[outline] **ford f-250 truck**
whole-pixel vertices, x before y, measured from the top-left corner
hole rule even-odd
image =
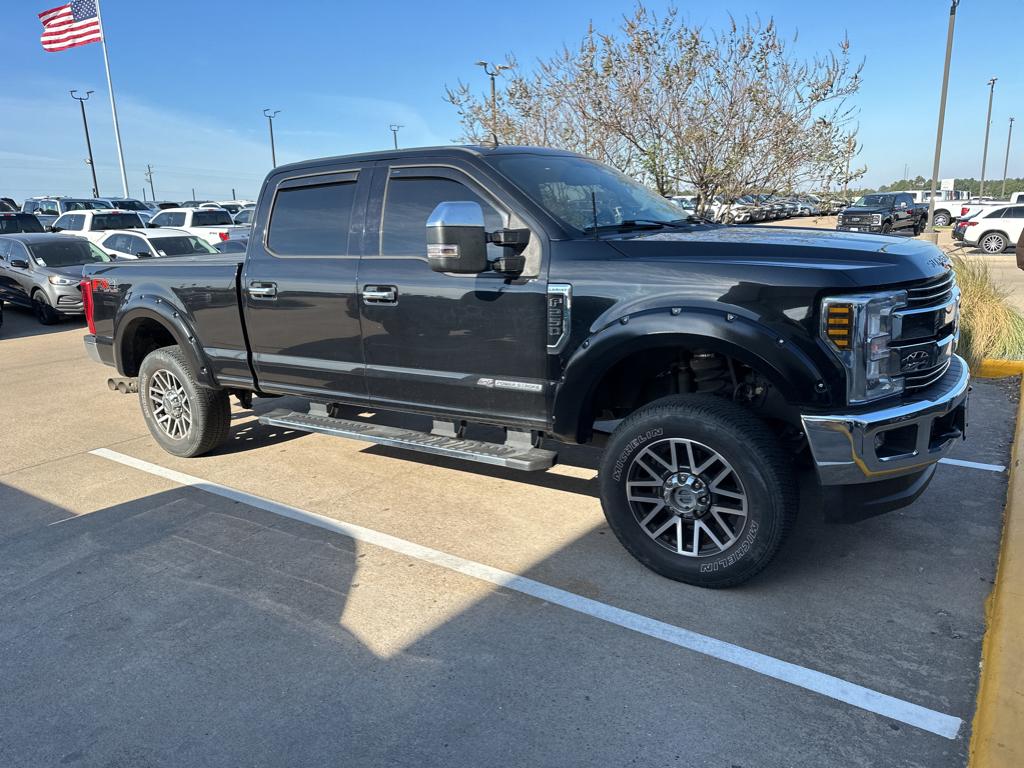
[[[929,243],[863,234],[721,226],[680,218],[680,208],[606,166],[564,151],[510,147],[443,147],[331,158],[278,167],[264,181],[245,258],[213,255],[86,267],[82,287],[88,313],[87,351],[138,389],[142,412],[155,441],[176,456],[193,456],[216,449],[230,434],[229,396],[299,395],[309,407],[264,413],[262,423],[527,470],[543,470],[555,463],[557,444],[604,443],[599,479],[601,501],[611,529],[637,560],[666,577],[708,587],[732,586],[750,578],[768,564],[796,519],[799,467],[815,468],[829,518],[851,520],[907,505],[926,489],[940,460],[964,433],[969,369],[956,353],[960,293],[946,256]],[[350,416],[351,408],[403,412],[423,429],[400,428]]]

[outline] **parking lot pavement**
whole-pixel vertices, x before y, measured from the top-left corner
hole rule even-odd
[[[9,310],[0,337],[0,416],[5,427],[0,489],[0,765],[454,765],[886,766],[963,766],[966,762],[987,596],[993,578],[1006,484],[1005,472],[945,464],[927,493],[910,508],[853,526],[825,526],[807,508],[779,558],[759,579],[737,590],[705,591],[661,579],[630,559],[607,530],[597,501],[593,451],[567,451],[550,473],[521,474],[260,426],[248,412],[236,411],[231,442],[216,455],[184,461],[160,452],[148,437],[135,399],[106,391],[107,370],[86,360],[77,324],[31,337],[32,317]],[[859,687],[961,724],[953,738],[860,707],[854,695],[827,696],[778,679],[716,652],[722,642]],[[1006,382],[980,381],[972,394],[970,436],[954,457],[983,464],[1007,465],[1016,393]],[[501,587],[452,566],[462,562],[529,580]],[[299,511],[329,528],[385,533],[373,543],[269,512]],[[697,651],[646,630],[663,625],[691,632]],[[565,593],[607,608],[603,617],[559,603]],[[522,593],[534,582],[557,590],[548,601]],[[627,613],[651,621],[628,630],[613,620]],[[177,471],[202,482],[185,486]]]

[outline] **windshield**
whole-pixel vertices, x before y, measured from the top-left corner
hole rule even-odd
[[[687,218],[677,205],[615,170],[598,162],[574,156],[518,154],[493,156],[489,161],[532,199],[568,230],[578,234],[604,227],[616,227],[627,223],[684,222]]]
[[[226,210],[197,210],[193,215],[192,226],[213,226],[232,225],[233,223],[231,216]]]
[[[894,196],[882,194],[870,194],[859,197],[854,203],[854,207],[891,207],[894,203]]]
[[[32,244],[28,246],[33,258],[39,266],[59,268],[101,262],[108,262],[112,259],[104,252],[92,243],[81,238]]]
[[[151,238],[150,243],[160,256],[174,256],[204,253],[216,253],[217,251],[204,240],[195,236],[172,236],[168,237]]]
[[[148,206],[137,200],[112,200],[114,207],[123,210],[140,211],[144,211],[148,212],[150,210]]]
[[[91,231],[99,231],[113,229],[142,228],[143,224],[137,214],[131,213],[94,214],[92,222]]]

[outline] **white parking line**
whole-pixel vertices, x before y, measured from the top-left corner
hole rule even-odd
[[[955,739],[963,722],[959,718],[881,693],[836,677],[595,600],[512,573],[424,546],[387,534],[285,504],[170,469],[107,449],[95,449],[92,454],[174,482],[292,519],[304,522],[501,587],[515,591],[761,674],[950,739]]]
[[[963,460],[947,458],[941,458],[939,463],[975,469],[984,470],[995,472],[1003,472],[1007,469],[1005,465],[999,465],[975,462]]]

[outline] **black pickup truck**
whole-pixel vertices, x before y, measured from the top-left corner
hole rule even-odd
[[[262,187],[246,254],[174,258],[86,267],[82,286],[90,332],[84,340],[91,357],[117,368],[123,389],[138,389],[143,415],[156,442],[174,455],[191,456],[214,450],[229,436],[231,394],[247,407],[255,396],[298,395],[308,407],[264,413],[261,422],[526,470],[543,470],[555,463],[557,444],[599,443],[604,449],[599,478],[601,501],[610,526],[628,551],[658,574],[709,588],[736,585],[760,571],[775,554],[798,512],[797,472],[815,470],[828,519],[854,520],[909,504],[928,486],[937,463],[963,434],[970,373],[956,352],[960,295],[946,256],[926,242],[811,230],[726,227],[680,218],[680,208],[608,167],[565,151],[510,147],[441,147],[322,159],[275,168]],[[365,408],[402,413],[419,429],[393,427],[353,414]]]
[[[837,214],[837,230],[845,231],[887,234],[894,232],[916,235],[921,234],[927,225],[928,207],[915,203],[912,196],[906,193],[871,193],[860,197],[851,205]]]

